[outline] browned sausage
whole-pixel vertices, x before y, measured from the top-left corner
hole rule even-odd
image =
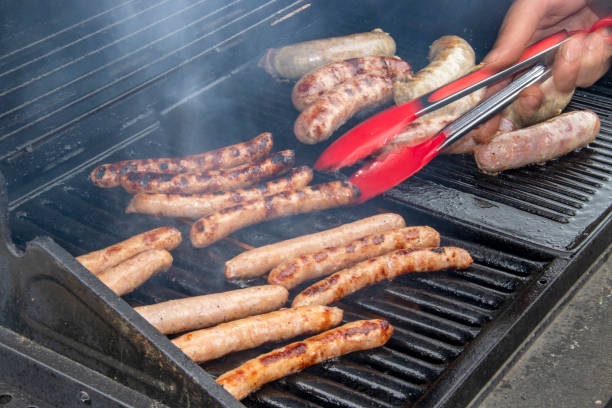
[[[369,285],[392,279],[406,273],[415,272],[436,271],[451,268],[463,269],[471,265],[472,259],[466,250],[454,247],[438,247],[425,249],[402,249],[362,262],[354,266],[342,270],[312,285],[297,295],[292,303],[292,307],[316,304],[326,305],[334,302]]]
[[[455,36],[443,36],[430,45],[429,59],[431,63],[418,72],[409,80],[404,82],[396,81],[394,85],[393,94],[396,104],[401,104],[416,98],[434,90],[470,72],[473,68],[475,64],[475,53],[471,46],[466,41],[459,37]]]
[[[176,217],[199,218],[220,210],[248,201],[261,198],[265,196],[279,193],[286,190],[297,189],[306,186],[312,180],[313,174],[311,169],[305,165],[292,170],[289,174],[281,178],[270,181],[248,189],[241,189],[230,192],[220,192],[188,195],[182,194],[151,194],[141,193],[134,196],[126,208],[126,213],[140,213],[161,216]]]
[[[145,306],[136,307],[135,310],[162,333],[169,334],[199,329],[257,314],[265,313],[284,306],[288,298],[288,291],[280,285],[263,285],[248,288],[212,294],[173,300]]]
[[[406,62],[396,57],[376,56],[370,56],[350,59],[331,63],[312,71],[300,79],[293,88],[292,93],[292,101],[297,110],[301,111],[311,104],[324,93],[349,80],[358,75],[369,74],[390,78],[394,80],[408,80],[412,73],[410,65]]]
[[[171,266],[173,259],[170,253],[163,249],[152,249],[140,253],[99,274],[98,278],[119,296],[124,295],[133,291],[154,275],[158,273],[166,270]]]
[[[230,169],[214,170],[203,173],[192,173],[168,174],[141,172],[131,172],[121,175],[121,185],[128,193],[197,193],[221,191],[229,191],[250,185],[265,179],[277,176],[289,170],[295,162],[294,151],[286,150],[277,153],[260,162],[244,164]]]
[[[226,262],[225,267],[225,274],[228,279],[244,277],[254,277],[262,275],[281,263],[288,261],[298,256],[320,250],[335,245],[343,245],[363,236],[393,229],[405,227],[405,221],[400,215],[392,213],[386,213],[369,217],[331,229],[287,240],[257,248],[244,252]]]
[[[600,123],[599,118],[594,112],[586,110],[570,112],[533,126],[515,131],[502,134],[496,137],[487,144],[477,146],[474,151],[474,157],[480,170],[489,174],[494,174],[504,170],[522,167],[529,164],[540,163],[559,157],[587,144],[595,139],[599,132]]]
[[[342,126],[349,119],[358,112],[364,109],[378,106],[390,100],[392,95],[393,82],[390,78],[367,74],[356,76],[356,77],[339,85],[321,96],[304,110],[298,117],[294,125],[294,132],[299,141],[308,144],[316,144],[329,138],[335,130]]]
[[[97,167],[91,172],[90,177],[95,185],[106,188],[120,186],[120,176],[125,173],[130,172],[183,173],[188,172],[202,172],[213,169],[228,168],[249,162],[257,161],[264,157],[271,151],[273,144],[272,134],[268,133],[262,133],[250,141],[244,142],[199,154],[176,158],[165,158],[129,160],[108,164],[104,164]]]
[[[277,49],[269,49],[259,63],[270,75],[292,79],[297,79],[314,69],[332,62],[358,57],[374,55],[379,56],[394,56],[396,47],[395,42],[391,36],[378,28],[371,32],[359,33],[346,36],[327,38],[298,43]]]
[[[190,235],[191,241],[194,246],[200,248],[211,244],[239,229],[258,223],[280,217],[299,214],[351,204],[359,197],[359,190],[353,184],[342,181],[336,181],[283,192],[277,194],[263,197],[263,199],[249,201],[243,204],[228,208],[202,218],[193,224]]]
[[[393,332],[393,327],[385,320],[379,319],[354,321],[298,342],[293,343],[259,356],[246,362],[240,366],[223,374],[216,381],[239,401],[258,388],[267,383],[300,371],[305,368],[332,358],[356,351],[370,349],[382,346],[388,341]]]
[[[338,325],[342,321],[343,312],[340,308],[322,306],[300,308],[290,308],[253,316],[188,333],[171,341],[196,363],[200,363],[220,357],[236,351],[250,349],[269,342],[286,340],[302,334],[319,332]]]
[[[401,229],[383,232],[366,236],[342,246],[331,247],[314,253],[300,256],[273,269],[268,276],[268,283],[282,285],[288,289],[292,288],[307,280],[322,277],[361,261],[398,249],[437,247],[440,241],[440,233],[429,227],[424,226],[420,227],[408,227]]]
[[[143,251],[156,248],[162,248],[167,250],[171,250],[177,247],[182,241],[181,233],[177,229],[169,227],[162,227],[139,234],[128,239],[103,249],[99,250],[76,257],[76,260],[91,272],[96,275],[105,270],[116,265],[129,258]]]

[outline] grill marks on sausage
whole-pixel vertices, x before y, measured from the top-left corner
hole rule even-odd
[[[290,169],[296,159],[292,150],[285,150],[277,153],[258,163],[249,163],[229,169],[213,170],[203,173],[163,174],[159,173],[133,172],[121,177],[121,184],[124,189],[131,193],[193,193],[212,192],[221,190],[230,191],[253,184],[264,179],[284,173]]]
[[[128,173],[135,172],[170,173],[202,172],[215,169],[235,167],[241,164],[259,160],[269,154],[273,145],[272,135],[266,132],[259,135],[249,141],[225,147],[201,154],[175,158],[142,159],[134,160],[128,160],[99,166],[91,172],[90,178],[95,185],[106,188],[119,186],[121,176]]]

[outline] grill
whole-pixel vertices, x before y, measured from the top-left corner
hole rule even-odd
[[[175,226],[187,237],[190,225],[185,221],[122,213],[129,198],[125,191],[94,188],[86,177],[100,163],[132,158],[186,155],[241,141],[267,130],[275,135],[275,150],[294,148],[299,164],[311,164],[326,146],[296,146],[291,127],[296,116],[290,101],[291,83],[274,81],[256,65],[264,49],[297,41],[383,28],[395,37],[400,55],[415,65],[425,61],[428,44],[441,35],[455,32],[472,43],[480,59],[491,45],[509,2],[500,2],[495,10],[485,1],[469,1],[471,9],[446,0],[416,5],[365,1],[347,8],[346,2],[181,0],[106,0],[82,6],[79,2],[63,1],[61,7],[32,13],[26,1],[2,17],[0,68],[2,108],[0,115],[0,181],[8,187],[0,195],[0,225],[5,245],[0,246],[0,270],[9,278],[0,283],[0,360],[25,369],[0,374],[0,394],[13,395],[15,404],[29,400],[33,406],[76,406],[95,403],[101,406],[241,406],[214,383],[215,376],[279,345],[273,344],[234,354],[197,366],[131,309],[135,306],[265,283],[263,279],[247,282],[227,282],[222,273],[224,262],[250,246],[259,246],[389,211],[400,213],[409,225],[430,225],[442,233],[442,244],[465,247],[476,261],[469,270],[414,274],[354,294],[337,305],[345,310],[345,321],[383,316],[395,326],[395,334],[384,347],[341,357],[267,385],[241,402],[250,407],[405,407],[462,406],[470,401],[558,300],[611,241],[610,204],[612,161],[612,79],[609,75],[589,89],[577,91],[568,109],[592,109],[601,116],[601,135],[589,147],[548,164],[507,172],[496,178],[479,173],[470,157],[439,157],[413,178],[381,197],[360,206],[280,219],[244,229],[209,247],[197,251],[187,241],[173,251],[173,267],[120,300],[72,258],[161,225]],[[473,10],[487,10],[488,22],[481,21]],[[362,114],[349,122],[339,133],[366,117]],[[327,180],[329,175],[317,174],[314,182]]]

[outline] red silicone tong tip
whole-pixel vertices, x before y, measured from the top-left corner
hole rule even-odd
[[[414,100],[407,103],[387,109],[368,119],[347,132],[328,147],[314,164],[314,168],[318,170],[337,170],[343,167],[352,165],[375,152],[386,144],[411,122],[418,117],[417,113],[422,107],[420,100]]]
[[[379,159],[365,165],[352,176],[348,181],[358,187],[361,193],[358,203],[363,202],[386,191],[399,184],[420,170],[438,154],[438,146],[443,143],[446,138],[445,133],[440,133],[433,138],[427,141],[417,145],[405,147],[391,152]]]

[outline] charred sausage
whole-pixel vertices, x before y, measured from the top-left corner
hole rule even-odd
[[[474,151],[474,157],[480,170],[489,174],[495,174],[504,170],[522,167],[529,164],[540,163],[559,157],[588,144],[596,138],[599,132],[600,123],[599,118],[594,112],[586,110],[569,112],[537,125],[515,131],[502,134],[496,137],[487,144],[477,146]]]
[[[253,316],[185,334],[171,341],[195,362],[199,363],[214,359],[237,351],[249,349],[270,342],[286,340],[302,334],[321,332],[337,325],[342,321],[343,312],[340,308],[321,306],[309,306],[300,308],[289,308]]]
[[[259,63],[271,76],[293,79],[297,79],[314,69],[332,62],[358,57],[369,56],[394,56],[396,48],[395,42],[391,36],[378,28],[371,32],[359,33],[346,36],[328,38],[298,43],[277,49],[269,49]]]
[[[396,57],[376,56],[367,56],[340,61],[331,63],[314,70],[307,74],[298,81],[293,88],[292,93],[292,101],[296,109],[301,111],[311,104],[322,95],[344,82],[350,80],[359,75],[368,74],[390,78],[394,80],[404,81],[409,79],[412,73],[410,65],[406,62]]]
[[[202,218],[193,224],[190,235],[191,241],[194,246],[200,248],[211,244],[239,229],[258,223],[280,217],[299,214],[351,204],[359,197],[359,190],[352,184],[342,181],[337,181],[283,192],[270,196],[266,196],[259,200],[248,201],[243,204],[228,208]]]
[[[295,162],[294,151],[286,150],[277,153],[260,162],[254,163],[249,163],[229,169],[213,170],[203,173],[194,173],[168,174],[141,172],[131,172],[121,175],[121,185],[128,193],[197,193],[221,191],[229,191],[250,185],[265,179],[277,176],[289,170]]]
[[[135,310],[162,333],[169,334],[199,329],[257,314],[266,313],[284,306],[288,298],[288,291],[280,285],[264,285],[225,292],[173,300],[145,306],[136,307]]]
[[[223,209],[256,199],[261,199],[265,196],[279,193],[286,190],[296,189],[306,186],[312,180],[313,174],[311,169],[305,165],[292,170],[289,174],[284,177],[270,181],[248,189],[241,189],[230,192],[220,192],[188,195],[182,194],[151,194],[141,193],[134,196],[126,208],[126,213],[139,213],[172,217],[184,217],[197,219]]]
[[[314,253],[300,256],[273,269],[268,276],[268,283],[285,286],[289,290],[305,281],[325,276],[361,261],[398,249],[437,247],[440,241],[440,233],[429,227],[424,226],[420,227],[410,227],[368,235],[342,246],[331,247]]]
[[[139,253],[150,249],[159,248],[171,250],[177,247],[182,241],[181,233],[177,229],[169,227],[162,227],[139,234],[109,247],[76,257],[76,260],[91,272],[96,275],[109,268],[114,266]]]
[[[378,106],[390,100],[392,95],[393,83],[392,79],[370,74],[363,74],[337,86],[324,94],[304,110],[298,117],[294,125],[294,132],[298,140],[307,144],[316,144],[329,138],[335,130],[342,126],[349,119],[358,112],[364,109]]]
[[[475,53],[471,46],[466,41],[459,37],[455,36],[443,36],[430,45],[429,59],[431,63],[418,72],[409,80],[404,82],[400,81],[396,81],[394,85],[393,94],[396,104],[401,104],[416,98],[434,90],[468,73],[475,66]]]
[[[386,320],[378,319],[351,322],[298,342],[293,343],[257,357],[246,362],[240,366],[221,375],[217,380],[226,390],[236,398],[240,400],[264,384],[278,379],[323,361],[356,351],[370,349],[382,346],[388,341],[393,332],[393,328]]]
[[[193,172],[203,172],[208,170],[234,167],[244,163],[260,160],[271,151],[273,144],[272,134],[268,133],[262,133],[250,141],[244,142],[199,154],[176,158],[166,158],[129,160],[108,164],[104,164],[97,167],[90,173],[90,178],[95,185],[106,188],[120,186],[120,178],[124,173],[131,172],[178,173]]]
[[[244,252],[226,262],[225,267],[225,274],[228,279],[247,277],[254,277],[262,275],[281,263],[301,255],[321,250],[330,246],[346,244],[356,239],[367,235],[405,227],[405,221],[399,214],[387,213],[369,217],[334,228],[315,233],[294,238]]]
[[[133,291],[154,275],[158,273],[166,270],[171,266],[173,259],[170,253],[163,249],[152,249],[140,253],[103,272],[98,275],[99,279],[119,296],[127,294]]]
[[[292,303],[292,307],[316,304],[326,305],[334,302],[369,285],[392,279],[400,275],[412,272],[436,271],[451,268],[463,269],[471,265],[472,259],[466,250],[454,247],[438,247],[425,249],[402,249],[374,258],[364,261],[352,267],[344,269],[312,285],[296,296]]]

